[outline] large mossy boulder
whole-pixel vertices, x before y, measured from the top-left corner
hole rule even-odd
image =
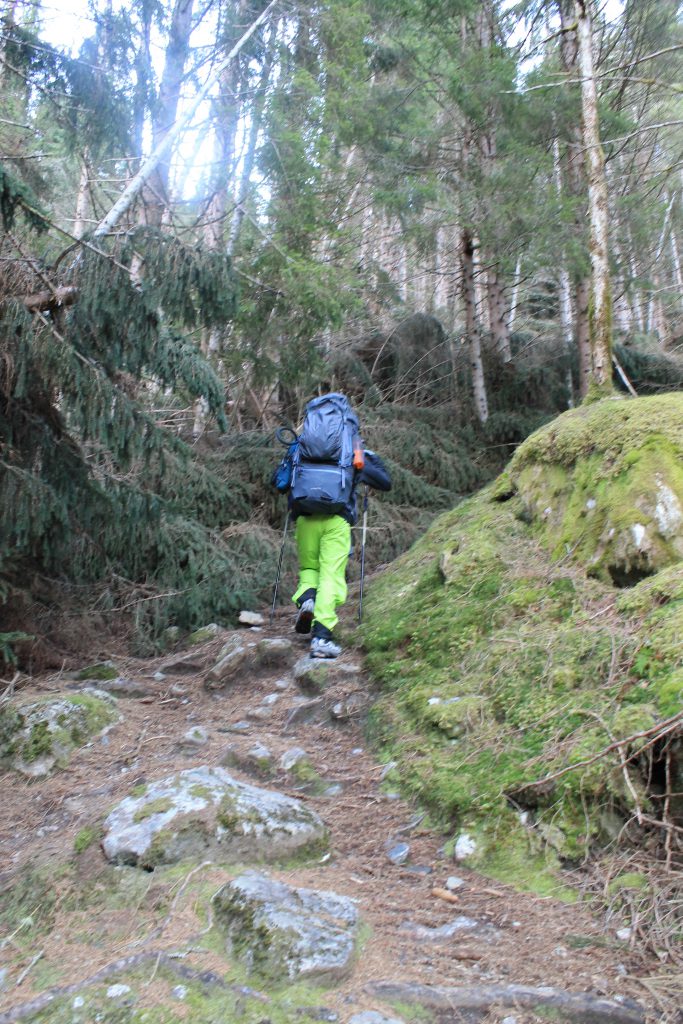
[[[39,778],[48,775],[53,769],[65,766],[72,751],[81,746],[119,720],[116,700],[106,692],[90,689],[74,694],[52,694],[36,700],[25,699],[6,703],[0,710],[0,767],[17,771],[28,778]]]
[[[656,780],[671,772],[674,793],[683,788],[681,746],[672,735],[667,750],[674,753],[666,769],[666,750],[651,746],[651,730],[683,709],[683,674],[680,655],[683,632],[683,573],[675,513],[658,522],[657,504],[666,493],[669,511],[682,501],[681,468],[674,463],[683,429],[683,398],[673,395],[641,402],[608,401],[564,415],[526,442],[503,479],[437,519],[422,539],[375,581],[369,593],[363,633],[371,672],[384,689],[370,716],[370,727],[384,759],[398,762],[396,773],[405,789],[429,807],[435,819],[451,827],[466,860],[493,875],[542,892],[557,891],[559,866],[581,862],[590,850],[611,843],[627,824],[630,838],[638,831],[635,802],[651,818],[662,812]],[[637,522],[653,540],[651,561],[616,561],[625,547],[614,538]],[[591,497],[600,507],[600,523],[591,535],[586,517],[571,512]],[[677,824],[683,826],[683,803],[671,808]],[[628,780],[622,768],[622,755],[629,759]],[[619,754],[614,741],[627,741]],[[624,505],[629,494],[636,506]]]
[[[222,768],[198,767],[178,773],[145,787],[144,792],[127,797],[108,816],[104,824],[105,833],[102,845],[106,857],[115,863],[135,865],[148,870],[188,858],[210,856],[223,863],[270,862],[318,853],[327,846],[327,831],[321,818],[298,800],[238,781]]]
[[[505,487],[519,496],[526,514],[537,527],[554,557],[570,555],[583,563],[591,574],[620,586],[628,586],[683,558],[683,395],[676,393],[637,399],[608,399],[569,411],[529,437],[516,452],[510,464]]]
[[[350,898],[331,892],[292,887],[256,872],[248,872],[223,887],[213,899],[217,926],[227,937],[229,951],[240,958],[249,971],[270,979],[311,980],[328,983],[346,976],[353,966],[359,921],[357,909]]]

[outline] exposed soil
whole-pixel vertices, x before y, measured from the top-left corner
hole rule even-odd
[[[279,692],[274,682],[287,674],[281,669],[247,674],[214,695],[203,688],[203,671],[152,679],[170,659],[140,660],[111,653],[122,678],[146,680],[153,694],[141,699],[120,698],[121,723],[72,756],[67,768],[42,781],[30,782],[13,775],[4,778],[0,842],[2,852],[0,891],[7,895],[29,868],[54,867],[57,898],[50,929],[29,948],[20,934],[0,945],[0,963],[7,968],[4,991],[0,992],[0,1012],[34,999],[45,987],[73,985],[120,958],[151,951],[200,949],[184,956],[183,965],[229,977],[229,956],[202,950],[201,935],[206,933],[208,899],[231,875],[217,864],[192,865],[162,885],[149,873],[147,890],[136,905],[94,913],[79,908],[73,897],[73,871],[63,881],[58,866],[75,862],[84,888],[95,883],[107,866],[97,843],[76,855],[74,841],[86,826],[100,827],[105,812],[140,782],[150,782],[195,765],[219,765],[229,743],[246,748],[259,740],[273,753],[276,766],[281,753],[295,745],[304,747],[322,779],[342,786],[336,796],[306,793],[282,771],[265,780],[230,769],[236,776],[299,797],[316,809],[331,829],[331,855],[322,862],[289,870],[267,869],[287,883],[332,890],[355,898],[371,933],[350,979],[320,993],[320,1004],[337,1013],[342,1024],[361,1009],[387,1010],[365,991],[372,980],[393,979],[448,986],[515,983],[633,998],[652,1009],[652,1020],[662,1019],[644,980],[658,968],[627,947],[586,903],[572,905],[524,894],[462,868],[443,853],[444,837],[421,827],[417,812],[379,781],[383,770],[364,739],[362,710],[348,721],[285,724],[300,693],[294,684]],[[438,943],[417,940],[405,922],[439,928],[461,913],[491,926]],[[293,634],[291,613],[282,611],[272,628],[265,627],[248,639],[288,635],[305,654],[308,641]],[[39,695],[76,685],[60,673],[32,679],[24,692]],[[208,743],[192,751],[181,749],[180,740],[193,724],[206,728]],[[167,998],[169,985],[156,979],[145,989],[145,1005],[162,1005]],[[396,866],[386,855],[390,841],[410,843],[409,862]],[[192,650],[207,669],[225,640],[218,638]],[[465,881],[450,902],[435,893],[452,874]],[[357,677],[336,685],[325,697],[337,700],[360,688]],[[259,719],[252,716],[264,697],[277,692],[280,698]],[[242,719],[250,721],[249,735],[237,736],[226,730]],[[345,663],[360,663],[360,653],[351,649],[342,656]],[[517,1024],[537,1018],[514,1012]],[[39,951],[40,959],[17,984]],[[183,1015],[177,1001],[172,1013]],[[372,697],[363,689],[366,706]]]

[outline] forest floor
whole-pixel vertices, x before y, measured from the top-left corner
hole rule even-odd
[[[334,891],[355,898],[367,932],[361,954],[349,978],[319,992],[317,1000],[329,1019],[345,1024],[355,1014],[372,1009],[406,1022],[429,1019],[422,1010],[389,1010],[369,986],[383,980],[452,987],[512,985],[549,986],[571,992],[589,992],[612,1000],[633,999],[648,1010],[648,1020],[661,1020],[648,980],[658,967],[618,938],[592,904],[528,895],[465,869],[444,853],[445,837],[423,827],[418,812],[381,781],[383,768],[369,747],[364,730],[364,714],[372,699],[365,677],[352,670],[363,663],[360,650],[346,649],[338,665],[352,667],[324,694],[325,705],[350,699],[355,708],[347,719],[287,722],[302,696],[285,669],[249,671],[219,692],[207,692],[202,681],[226,638],[218,637],[191,649],[194,670],[179,676],[168,671],[169,656],[148,660],[129,658],[116,649],[95,652],[113,659],[120,676],[145,682],[148,695],[118,699],[123,719],[105,735],[73,753],[66,768],[36,782],[5,776],[0,825],[0,904],[16,906],[11,934],[0,933],[0,1022],[34,1018],[34,1012],[18,1010],[48,992],[70,994],[125,957],[147,965],[138,1007],[158,1008],[153,1020],[204,1020],[170,993],[179,980],[158,971],[160,953],[181,953],[185,967],[230,977],[231,955],[207,939],[207,899],[235,874],[216,862],[144,874],[132,897],[115,899],[104,893],[111,872],[97,841],[76,853],[88,829],[100,829],[105,812],[137,786],[197,765],[221,765],[227,744],[266,746],[273,755],[274,773],[268,780],[234,770],[237,777],[300,798],[319,813],[330,830],[330,856],[308,864],[267,872],[290,884]],[[295,745],[304,748],[326,788],[310,793],[277,767],[280,756]],[[272,627],[246,631],[249,640],[283,635],[293,640],[297,657],[307,653],[308,639],[294,634],[292,612],[282,609]],[[436,930],[461,914],[477,920],[478,928],[442,941],[428,941],[417,926]],[[63,692],[74,680],[62,672],[31,679],[21,697]],[[491,1010],[486,1019],[525,1022],[544,1019],[527,1010]],[[194,726],[203,726],[208,736],[203,746],[189,750],[182,737]],[[387,850],[400,841],[410,845],[407,863],[393,864]],[[448,877],[457,875],[464,883],[445,899]],[[245,736],[230,732],[237,721],[249,723]],[[98,1021],[133,1019],[99,1014]]]

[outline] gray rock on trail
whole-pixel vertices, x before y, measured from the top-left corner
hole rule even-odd
[[[449,923],[436,928],[421,925],[407,920],[401,924],[399,930],[407,933],[418,942],[427,943],[439,943],[447,941],[459,934],[476,932],[481,936],[493,937],[497,933],[491,926],[464,915],[460,915]]]
[[[226,935],[229,950],[243,962],[251,972],[280,980],[285,977],[291,980],[314,980],[327,983],[347,976],[353,967],[359,919],[356,907],[350,898],[330,892],[292,887],[256,872],[247,872],[224,886],[214,898],[216,924]]]
[[[139,699],[158,695],[161,688],[159,685],[153,685],[149,682],[121,677],[118,676],[114,679],[98,681],[97,685],[97,689],[118,698]]]
[[[265,638],[258,641],[256,645],[256,660],[259,665],[266,667],[280,668],[288,666],[293,659],[293,646],[290,640],[283,638]]]
[[[298,800],[238,781],[222,768],[201,766],[178,773],[150,785],[142,795],[126,797],[109,815],[104,824],[103,850],[107,859],[115,863],[135,865],[147,869],[193,857],[213,857],[218,863],[270,862],[290,857],[319,853],[327,844],[327,830],[319,816]]]
[[[239,615],[239,619],[238,620],[241,625],[245,625],[253,627],[263,626],[265,623],[265,618],[259,613],[247,610],[242,610]]]
[[[106,729],[121,720],[115,699],[100,689],[86,688],[76,693],[53,694],[35,701],[7,704],[0,709],[0,765],[14,770],[28,778],[39,778],[47,776],[53,768],[65,766],[71,752],[95,737],[103,734]]]
[[[253,646],[248,645],[240,634],[234,634],[226,643],[221,650],[216,662],[206,675],[203,686],[208,690],[215,690],[224,688],[227,684],[250,659],[253,654]]]
[[[387,1017],[375,1010],[361,1012],[353,1015],[349,1020],[348,1024],[403,1024],[403,1022],[397,1018],[393,1017]]]
[[[230,745],[224,752],[220,760],[222,766],[230,768],[237,768],[247,773],[263,777],[270,777],[274,772],[274,757],[270,750],[258,741],[246,751],[238,745]]]
[[[293,707],[288,716],[284,726],[284,732],[291,731],[296,725],[314,722],[320,722],[326,719],[327,715],[327,710],[324,698],[320,697],[316,697],[312,699],[302,699]]]
[[[299,747],[292,747],[285,751],[281,756],[279,762],[279,767],[284,771],[289,772],[296,768],[299,763],[310,763],[309,757],[306,751]]]
[[[180,742],[181,747],[187,749],[195,749],[204,746],[208,741],[209,736],[207,731],[203,726],[197,725],[191,728],[185,733]]]
[[[641,1006],[627,998],[607,999],[588,992],[570,992],[549,986],[533,987],[513,984],[507,985],[477,986],[459,988],[430,986],[405,982],[381,981],[372,983],[366,988],[370,994],[382,1000],[418,1006],[429,1010],[444,1011],[447,1015],[443,1019],[454,1023],[461,1020],[469,1024],[490,1019],[491,1012],[509,1009],[536,1011],[546,1019],[573,1021],[577,1024],[645,1024],[646,1012]]]

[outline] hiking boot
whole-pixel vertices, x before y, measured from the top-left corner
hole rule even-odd
[[[309,598],[301,604],[295,623],[295,631],[299,634],[310,634],[311,628],[314,615],[314,609],[315,603],[313,598]]]
[[[310,658],[317,658],[332,659],[338,657],[342,652],[341,647],[333,642],[332,640],[317,636],[314,636],[311,642]]]

